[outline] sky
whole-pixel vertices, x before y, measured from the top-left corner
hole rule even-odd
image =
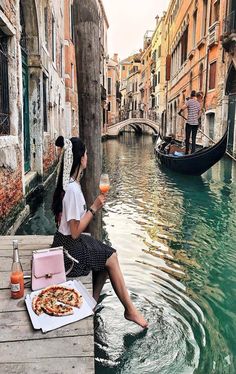
[[[143,47],[143,37],[146,31],[155,29],[156,20],[155,19],[156,15],[162,16],[163,11],[167,9],[170,0],[103,0],[104,7],[106,12],[109,24],[108,35],[108,54],[112,57],[114,53],[118,53],[119,57],[121,60],[138,51]]]

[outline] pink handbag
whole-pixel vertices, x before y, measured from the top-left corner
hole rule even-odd
[[[54,284],[62,283],[66,281],[66,275],[71,271],[73,267],[75,262],[78,263],[79,261],[70,256],[68,252],[62,247],[55,247],[57,248],[52,248],[34,251],[33,250],[32,261],[31,284],[32,290],[36,290],[41,289]],[[64,258],[64,254],[72,260],[72,265],[69,270],[65,273]]]

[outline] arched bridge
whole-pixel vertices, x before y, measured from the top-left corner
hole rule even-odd
[[[132,127],[138,132],[142,132],[140,125],[144,125],[150,128],[157,134],[159,131],[160,126],[159,122],[156,122],[147,118],[130,118],[123,121],[117,123],[108,127],[107,130],[107,135],[110,136],[118,136],[119,132],[126,126],[130,125]]]

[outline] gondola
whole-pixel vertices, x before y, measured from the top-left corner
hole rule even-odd
[[[216,143],[210,147],[205,147],[198,150],[195,153],[181,156],[179,152],[177,157],[173,154],[165,154],[165,150],[164,148],[167,143],[163,144],[163,140],[159,137],[156,142],[154,150],[157,157],[159,163],[164,166],[170,169],[179,173],[191,175],[200,175],[205,172],[221,159],[224,155],[226,151],[227,143],[227,135],[228,131],[226,131],[222,138]]]

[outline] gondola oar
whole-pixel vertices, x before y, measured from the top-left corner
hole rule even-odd
[[[214,144],[216,144],[216,142],[202,131],[203,130],[199,129],[199,132],[207,138]],[[236,162],[236,158],[234,158],[227,150],[225,153]],[[178,113],[179,115],[187,121],[187,118],[183,116],[179,111]]]

